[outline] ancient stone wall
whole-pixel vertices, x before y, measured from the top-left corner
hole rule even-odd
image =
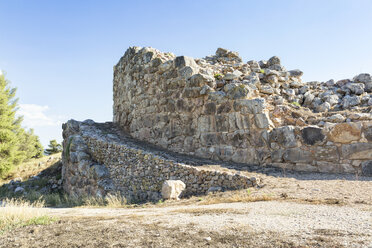
[[[107,193],[124,195],[130,202],[155,201],[161,199],[161,188],[164,181],[170,179],[181,180],[186,184],[186,188],[182,196],[206,194],[208,190],[232,190],[246,188],[256,185],[256,179],[229,172],[221,172],[213,170],[203,169],[178,162],[170,155],[163,151],[140,144],[122,133],[111,123],[99,124],[92,121],[78,122],[70,119],[63,127],[64,146],[62,176],[64,189],[67,193],[78,196],[89,196],[104,197]]]
[[[361,172],[367,174],[372,172],[372,118],[371,110],[372,100],[372,80],[370,74],[361,74],[350,80],[305,83],[301,81],[302,71],[296,69],[288,71],[282,66],[279,57],[273,57],[266,61],[249,61],[244,64],[237,53],[222,49],[217,50],[216,55],[198,59],[161,52],[155,49],[133,47],[128,49],[114,69],[114,121],[134,137],[173,151],[212,159],[250,164],[268,165],[302,171],[311,171],[345,173]]]

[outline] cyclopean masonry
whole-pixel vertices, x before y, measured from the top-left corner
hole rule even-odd
[[[237,53],[219,48],[214,56],[198,59],[182,56],[176,57],[172,54],[159,52],[157,49],[132,47],[128,49],[114,69],[114,123],[118,124],[133,137],[176,152],[214,159],[244,163],[276,166],[296,170],[341,173],[351,173],[371,167],[372,153],[372,80],[370,74],[361,74],[350,80],[302,83],[301,78],[303,73],[299,70],[287,70],[282,66],[278,57],[273,57],[266,61],[249,61],[244,64]]]
[[[79,195],[104,195],[110,192],[118,192],[136,200],[159,200],[162,183],[168,179],[184,181],[186,187],[184,195],[206,193],[210,188],[237,189],[255,185],[255,179],[236,174],[199,169],[147,151],[147,146],[138,146],[138,140],[153,144],[156,148],[213,160],[230,161],[244,165],[269,166],[301,171],[372,174],[372,77],[368,74],[360,74],[350,80],[319,82],[301,82],[302,71],[297,69],[286,71],[278,57],[273,57],[266,61],[250,61],[243,63],[238,53],[219,48],[214,56],[198,59],[161,52],[152,48],[130,47],[114,68],[114,123],[98,124],[91,121],[82,122],[70,121],[64,125],[64,186],[67,191]]]

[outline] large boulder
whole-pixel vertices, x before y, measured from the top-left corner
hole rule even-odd
[[[353,81],[357,83],[363,83],[365,85],[365,89],[367,92],[371,92],[372,90],[372,78],[370,74],[366,73],[363,73],[358,75],[353,78]]]
[[[325,136],[323,133],[321,128],[315,127],[304,127],[301,132],[304,142],[308,145],[314,145],[318,142],[322,142],[324,140]]]
[[[342,103],[343,108],[346,109],[360,104],[361,102],[359,97],[355,95],[354,96],[350,96],[348,95],[344,97]]]
[[[186,185],[180,180],[167,180],[163,183],[162,188],[162,198],[165,199],[172,199],[179,200],[179,198],[181,194],[186,187]]]
[[[341,143],[350,143],[353,141],[358,141],[361,137],[361,125],[360,125],[356,123],[340,123],[333,126],[328,134],[328,137],[330,141]]]

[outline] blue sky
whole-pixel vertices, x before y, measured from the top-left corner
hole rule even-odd
[[[35,130],[45,146],[51,138],[61,141],[61,123],[71,118],[79,120],[90,119],[97,121],[112,121],[112,69],[129,46],[151,46],[161,50],[194,57],[203,57],[214,53],[217,47],[222,47],[239,52],[244,61],[267,59],[274,55],[279,56],[287,69],[300,69],[304,71],[303,79],[306,81],[350,78],[361,72],[372,72],[372,0],[324,0],[320,1],[284,0],[261,1],[235,0],[224,1],[220,0],[176,1],[167,0],[147,1],[83,1],[0,0],[0,70],[5,71],[7,77],[18,90],[17,94],[20,99],[20,113],[25,116],[24,125]]]

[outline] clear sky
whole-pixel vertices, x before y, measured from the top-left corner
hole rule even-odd
[[[359,73],[366,72],[372,73],[372,1],[368,0],[271,0],[260,1],[238,0],[190,0],[122,1],[66,0],[61,1],[39,0],[0,0],[0,69],[6,72],[6,76],[18,90],[17,95],[20,99],[20,112],[25,118],[24,125],[35,130],[45,146],[51,138],[61,141],[61,124],[71,118],[79,120],[92,119],[96,121],[112,121],[112,69],[129,46],[152,46],[162,51],[195,57],[203,57],[214,53],[217,47],[222,47],[239,52],[244,61],[267,59],[274,55],[278,55],[287,69],[300,69],[304,71],[303,79],[306,81],[350,78]]]

